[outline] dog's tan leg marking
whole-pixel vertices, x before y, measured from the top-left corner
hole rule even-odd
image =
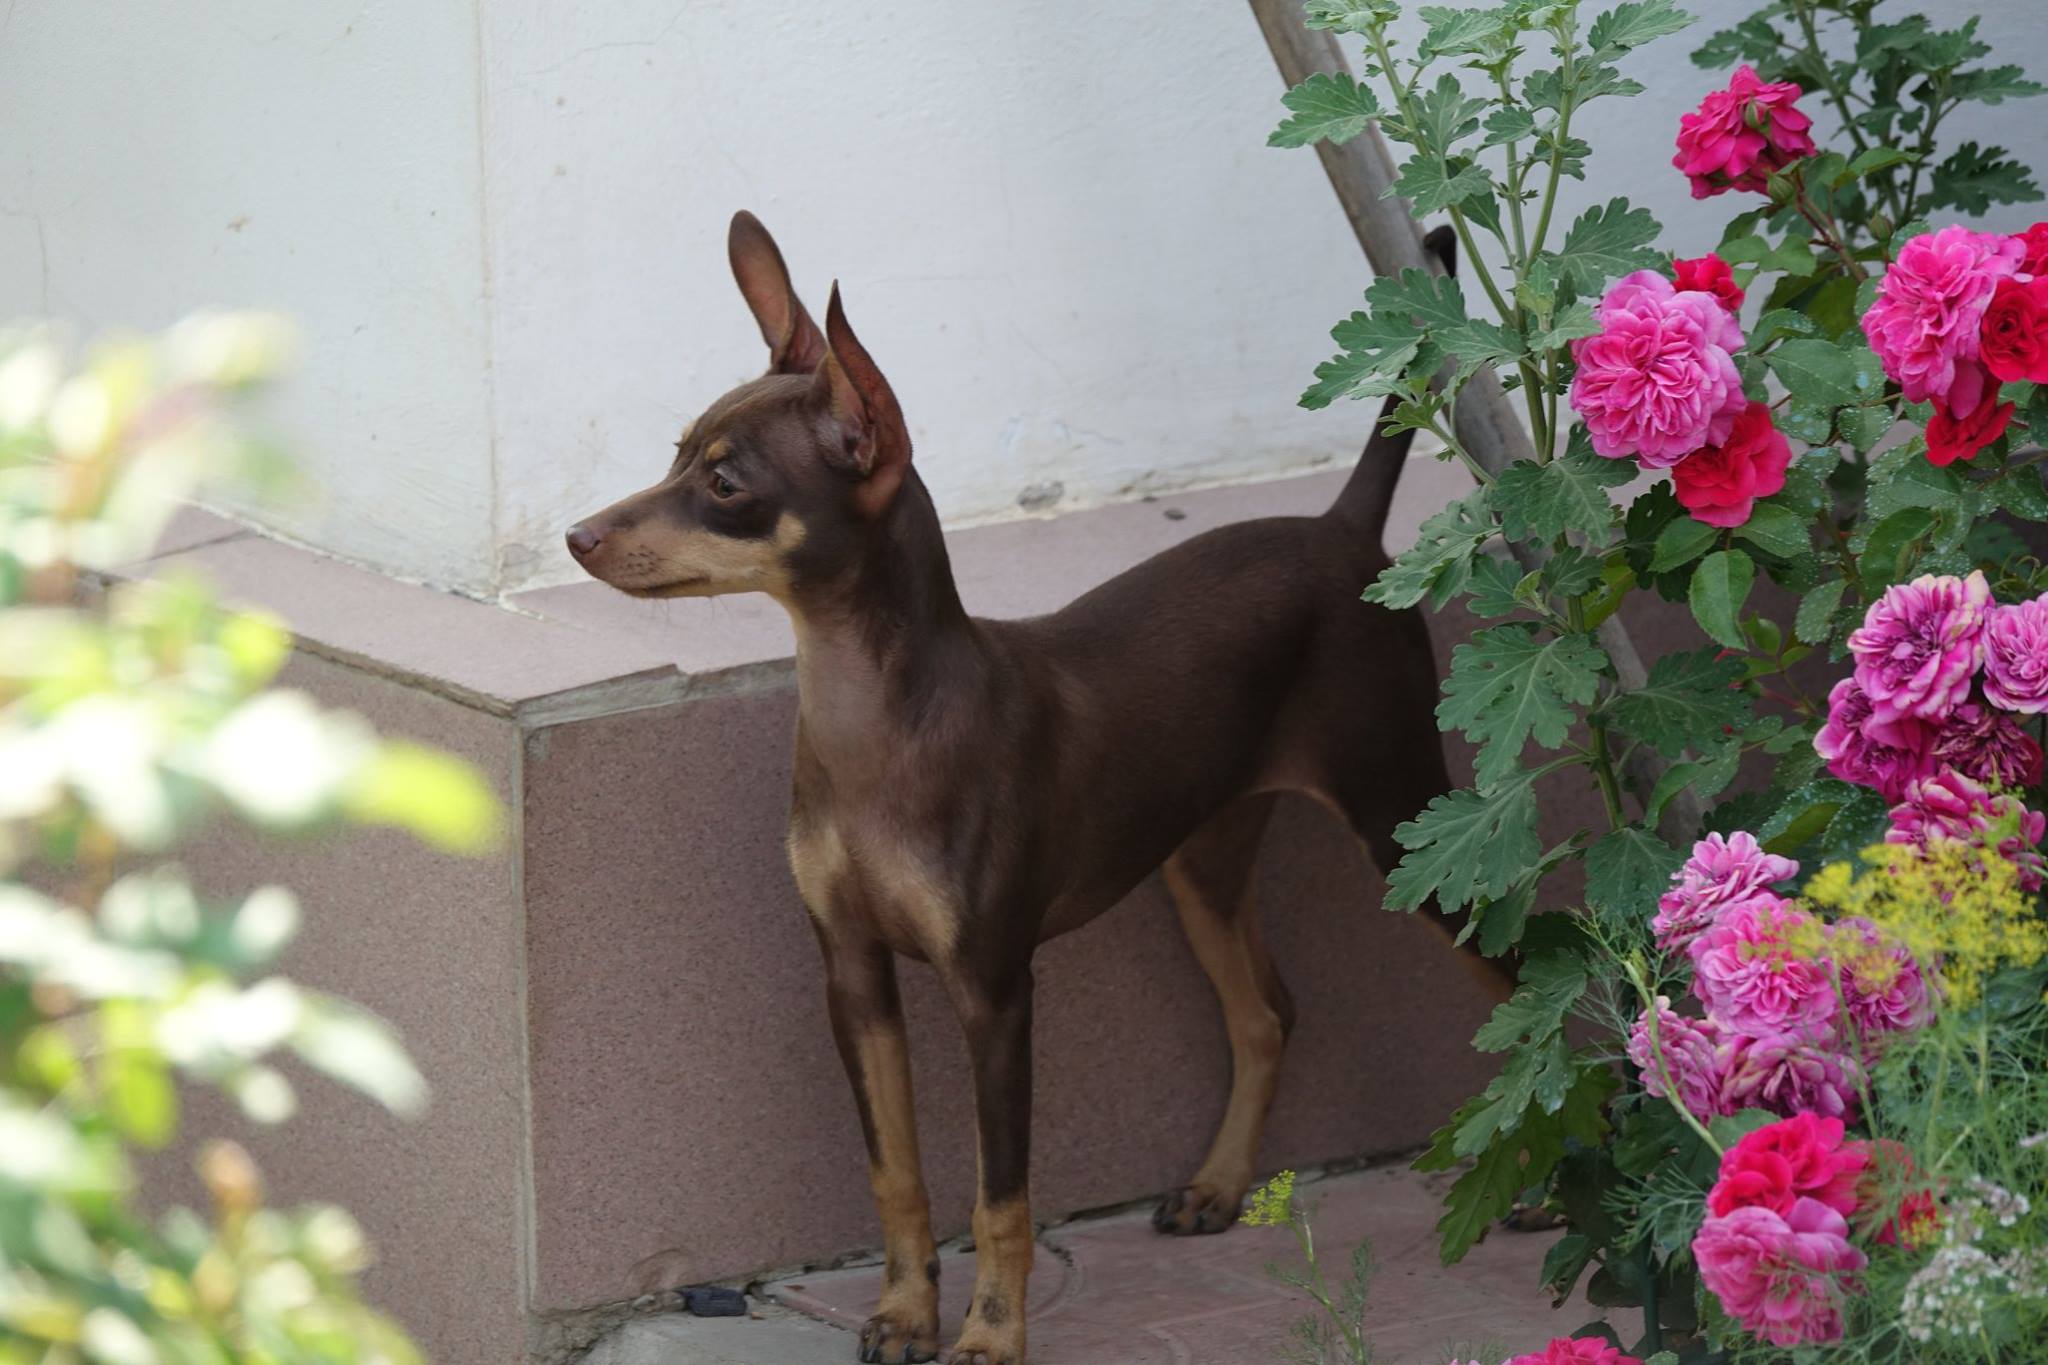
[[[1222,1006],[1232,1057],[1232,1082],[1226,1110],[1207,1157],[1188,1186],[1167,1196],[1154,1215],[1155,1228],[1177,1234],[1218,1232],[1234,1223],[1254,1172],[1266,1117],[1277,1087],[1279,1067],[1294,1014],[1265,946],[1252,901],[1251,871],[1271,806],[1270,797],[1255,797],[1227,809],[1202,828],[1166,861],[1162,873],[1191,945]]]
[[[1028,1185],[1031,1096],[1031,1034],[1033,983],[1029,967],[992,976],[971,972],[955,961],[940,972],[967,1036],[975,1086],[978,1190],[972,1225],[975,1238],[976,1274],[969,1311],[959,1336],[946,1358],[953,1365],[1022,1365],[1025,1359],[1027,1290],[1034,1245]]]
[[[1027,1191],[998,1202],[978,1201],[971,1220],[975,1242],[976,1276],[972,1305],[960,1336],[947,1357],[951,1365],[1023,1365],[1026,1352],[1025,1312],[1035,1241]]]
[[[832,1026],[856,1096],[868,1152],[871,1189],[882,1225],[884,1248],[884,1286],[874,1315],[862,1327],[858,1352],[863,1361],[897,1362],[933,1360],[938,1344],[938,1262],[929,1223],[929,1203],[922,1177],[908,1049],[892,960],[881,944],[839,945],[827,933],[823,935]]]

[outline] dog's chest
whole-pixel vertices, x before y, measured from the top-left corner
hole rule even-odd
[[[792,871],[808,911],[823,924],[839,930],[863,930],[905,955],[932,960],[946,957],[959,936],[960,900],[929,859],[888,830],[832,816],[813,817],[793,822],[787,844]]]

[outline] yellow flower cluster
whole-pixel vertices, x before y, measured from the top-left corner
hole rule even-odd
[[[1244,1224],[1254,1226],[1276,1226],[1288,1223],[1292,1219],[1296,1172],[1284,1169],[1250,1195],[1249,1205],[1240,1217]]]
[[[1828,866],[1807,883],[1805,898],[1837,916],[1862,916],[1904,945],[1940,982],[1945,1000],[1964,1007],[1979,999],[1985,981],[2002,966],[2029,966],[2048,958],[2048,927],[2019,883],[2017,868],[1994,850],[1956,840],[1935,840],[1926,849],[1886,844],[1864,852],[1869,866],[1860,872],[1847,862]],[[1887,970],[1875,960],[1843,966],[1860,974]]]

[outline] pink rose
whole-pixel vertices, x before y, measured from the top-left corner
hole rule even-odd
[[[1830,693],[1828,718],[1814,740],[1816,752],[1827,761],[1830,773],[1842,781],[1875,789],[1889,802],[1901,801],[1909,783],[1936,771],[1930,752],[1934,734],[1928,724],[1908,717],[1882,727],[1883,739],[1872,735],[1869,724],[1873,710],[1869,698],[1852,676],[1837,683]]]
[[[1768,404],[1751,401],[1737,418],[1725,442],[1700,449],[1671,468],[1674,495],[1696,521],[1723,529],[1741,526],[1750,519],[1756,499],[1782,491],[1792,454],[1786,438],[1775,429]]]
[[[1755,1205],[1707,1219],[1692,1242],[1703,1283],[1747,1332],[1780,1347],[1835,1341],[1843,1334],[1842,1301],[1847,1276],[1864,1268],[1868,1259],[1848,1242],[1846,1219],[1840,1213],[1815,1199],[1799,1198],[1786,1216]]]
[[[1668,468],[1703,447],[1725,443],[1747,403],[1732,356],[1744,343],[1737,321],[1707,293],[1677,290],[1659,273],[1641,270],[1611,286],[1595,315],[1602,332],[1570,343],[1578,367],[1570,389],[1570,404],[1586,423],[1595,453],[1611,458],[1638,457],[1647,468]]]
[[[1904,801],[1891,809],[1886,843],[1923,848],[1943,839],[1991,847],[2019,869],[2020,886],[2029,892],[2041,890],[2048,873],[2048,862],[2037,849],[2048,829],[2048,817],[2027,808],[2017,796],[1991,793],[1985,786],[1949,769],[1909,785]]]
[[[1759,899],[1777,902],[1769,888],[1798,874],[1798,862],[1764,852],[1751,833],[1738,832],[1725,838],[1716,832],[1697,842],[1689,859],[1673,877],[1672,888],[1660,897],[1658,915],[1651,921],[1661,947],[1672,952],[1684,947],[1730,907]]]
[[[1995,384],[1980,388],[1982,396],[1968,413],[1952,412],[1943,399],[1937,399],[1926,428],[1927,460],[1937,467],[1946,467],[1959,460],[1969,461],[2005,433],[2015,410],[2013,402],[1999,402]],[[1961,393],[1964,386],[1959,380],[1954,393]]]
[[[1790,902],[1773,897],[1741,904],[1724,912],[1716,922],[1691,942],[1687,950],[1695,969],[1694,991],[1729,1031],[1755,1039],[1789,1033],[1816,1039],[1829,1034],[1839,1003],[1824,956],[1826,926]]]
[[[1930,755],[1934,772],[1945,766],[1963,775],[1990,786],[2035,786],[2043,777],[2043,754],[2040,746],[2016,718],[1973,701],[1960,703],[1934,736]]]
[[[1749,65],[1737,69],[1728,88],[1708,94],[1696,112],[1682,116],[1673,165],[1688,177],[1693,198],[1706,198],[1732,190],[1764,192],[1771,174],[1801,157],[1813,155],[1816,149],[1808,131],[1812,121],[1794,106],[1803,91],[1794,83],[1763,84]]]
[[[1722,1040],[1720,1027],[1711,1019],[1697,1020],[1683,1017],[1670,1010],[1668,997],[1657,997],[1658,1042],[1665,1066],[1679,1092],[1674,1098],[1667,1091],[1650,1042],[1647,1012],[1635,1022],[1626,1051],[1641,1073],[1644,1088],[1652,1095],[1673,1100],[1696,1117],[1706,1119],[1733,1112],[1723,1104],[1720,1094],[1720,1073],[1716,1050]]]
[[[2017,605],[1997,607],[1991,614],[1983,636],[1985,695],[1993,704],[2004,709],[2031,715],[2048,711],[2048,594]],[[2038,784],[2039,776],[2026,780],[2026,785]]]
[[[1859,1060],[1842,1052],[1832,1037],[1817,1037],[1802,1031],[1755,1037],[1728,1035],[1717,1050],[1717,1062],[1722,1074],[1722,1102],[1734,1111],[1753,1107],[1788,1116],[1810,1113],[1826,1117],[1846,1117],[1856,1113],[1867,1080]]]
[[[1703,257],[1674,260],[1675,286],[1680,291],[1697,291],[1709,293],[1731,313],[1738,311],[1745,300],[1745,291],[1735,282],[1730,265],[1714,252]]]
[[[2024,255],[2020,265],[2021,272],[2036,277],[2048,275],[2048,221],[2032,225],[2016,236],[2021,243]]]
[[[1523,1354],[1507,1361],[1503,1365],[1643,1365],[1639,1358],[1626,1355],[1602,1338],[1555,1338],[1540,1352]]]
[[[1950,412],[1976,413],[1989,379],[1979,362],[1981,321],[1999,281],[2017,273],[2025,250],[2020,240],[1979,232],[1957,225],[1910,239],[1881,279],[1876,300],[1862,320],[1863,329],[1887,374],[1901,384],[1909,401],[1942,401]]]
[[[1870,1158],[1856,1145],[1845,1142],[1845,1127],[1841,1120],[1804,1113],[1752,1130],[1722,1155],[1716,1183],[1708,1195],[1708,1208],[1714,1216],[1725,1216],[1741,1207],[1762,1206],[1783,1216],[1790,1213],[1799,1197],[1813,1198],[1846,1217],[1856,1211],[1858,1184]]]
[[[1906,717],[1941,722],[1967,696],[1981,657],[1981,638],[1993,602],[1983,572],[1974,570],[1967,579],[1927,575],[1891,588],[1867,611],[1863,625],[1847,637],[1855,663],[1854,677],[1872,704],[1866,730],[1882,739],[1889,737],[1885,728]]]
[[[1852,917],[1837,921],[1831,930],[1841,979],[1844,1013],[1865,1044],[1866,1057],[1876,1057],[1888,1035],[1923,1027],[1933,1017],[1933,1000],[1917,959],[1905,945],[1864,918]]]

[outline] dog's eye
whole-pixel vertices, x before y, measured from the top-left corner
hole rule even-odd
[[[740,490],[721,474],[713,473],[711,480],[711,488],[714,496],[721,500],[726,500],[735,496]]]

